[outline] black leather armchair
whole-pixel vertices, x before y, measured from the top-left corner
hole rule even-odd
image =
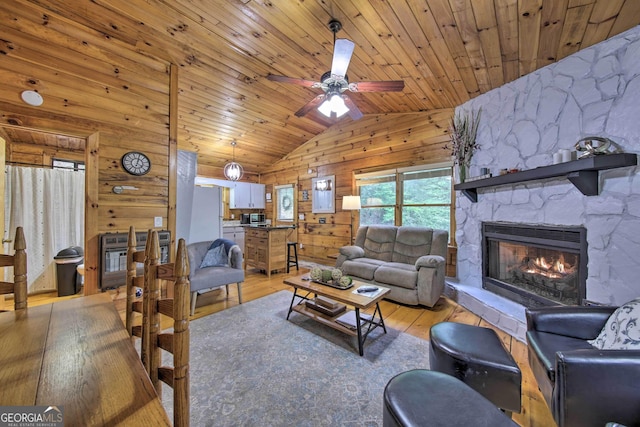
[[[541,391],[559,427],[574,427],[603,426],[608,422],[615,422],[628,426],[640,426],[640,350],[598,350],[586,341],[596,338],[611,314],[615,311],[614,307],[555,306],[527,310],[527,338],[529,363]]]

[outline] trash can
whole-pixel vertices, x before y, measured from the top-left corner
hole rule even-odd
[[[76,294],[80,291],[82,283],[82,276],[77,273],[77,269],[78,265],[82,264],[84,259],[83,257],[84,253],[83,248],[78,246],[72,246],[59,251],[58,254],[53,258],[56,264],[57,278],[58,296],[67,296]]]

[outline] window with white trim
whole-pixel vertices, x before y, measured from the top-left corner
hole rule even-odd
[[[78,171],[85,171],[85,163],[80,161],[76,161],[70,160],[53,158],[52,163],[52,167],[58,169],[68,169]]]

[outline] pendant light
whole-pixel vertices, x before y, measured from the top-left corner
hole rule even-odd
[[[231,144],[233,148],[233,158],[232,162],[228,163],[224,166],[224,174],[227,179],[233,181],[237,181],[242,178],[243,174],[243,168],[240,164],[235,162],[235,151],[236,141],[232,141]]]

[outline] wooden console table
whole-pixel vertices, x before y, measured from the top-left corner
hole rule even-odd
[[[155,391],[110,296],[102,293],[0,314],[0,406],[62,406],[64,425],[100,426],[109,425],[138,425],[171,426],[170,422],[158,396]]]

